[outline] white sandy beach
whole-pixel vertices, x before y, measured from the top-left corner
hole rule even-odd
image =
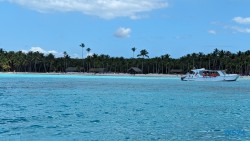
[[[130,76],[147,77],[180,77],[185,74],[152,74],[154,73],[146,74],[135,74],[135,75],[127,73],[91,73],[73,72],[63,73],[57,72],[43,73],[27,72],[0,72],[0,74],[34,74],[51,75],[78,75],[93,76],[93,75],[98,76]],[[240,78],[244,78],[245,80],[245,78],[250,79],[250,76],[240,76]]]
[[[147,74],[135,74],[135,75],[127,73],[88,73],[84,72],[86,73],[78,72],[70,72],[66,73],[58,72],[42,73],[28,72],[0,72],[0,74],[42,74],[47,75],[45,74],[52,75],[84,75],[88,76],[92,75],[101,76],[134,76],[151,77],[181,77],[181,75],[171,74],[151,74],[153,73]]]

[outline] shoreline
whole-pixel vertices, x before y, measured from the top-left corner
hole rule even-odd
[[[88,73],[84,72],[86,73],[76,72],[62,73],[56,72],[44,73],[28,72],[0,72],[0,74],[24,74],[25,76],[25,74],[29,75],[27,74],[48,75],[74,75],[91,76],[132,76],[149,77],[180,77],[183,75],[177,74],[179,75],[175,74],[151,74],[153,73],[147,74],[135,74],[135,75],[127,73]]]
[[[74,75],[91,76],[129,76],[146,77],[177,77],[179,78],[185,74],[152,74],[154,73],[146,74],[135,74],[135,75],[127,73],[92,73],[72,72],[64,73],[56,72],[44,73],[28,72],[0,72],[0,74],[25,74],[29,75],[27,74],[48,75]],[[241,76],[239,77],[244,79],[246,79],[244,78],[250,79],[250,76]]]

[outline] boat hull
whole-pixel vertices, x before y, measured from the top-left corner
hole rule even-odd
[[[236,81],[239,77],[239,75],[235,74],[231,74],[229,75],[222,76],[212,77],[207,77],[191,76],[185,76],[181,77],[181,80],[186,81]]]

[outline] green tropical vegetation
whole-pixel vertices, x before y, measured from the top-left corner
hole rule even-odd
[[[62,57],[56,57],[52,54],[46,54],[38,52],[31,52],[25,53],[21,51],[13,52],[15,51],[5,51],[4,49],[0,49],[0,72],[5,72],[65,72],[67,67],[73,67],[78,68],[78,71],[82,71],[87,72],[92,68],[105,68],[107,72],[120,73],[126,73],[130,67],[137,67],[141,69],[145,74],[150,73],[167,74],[173,72],[170,70],[182,70],[183,74],[187,72],[194,68],[201,68],[227,70],[228,73],[235,73],[245,75],[249,75],[250,69],[250,50],[244,52],[240,51],[233,53],[229,51],[222,50],[216,49],[211,53],[205,54],[201,52],[197,53],[188,54],[179,58],[173,58],[168,54],[162,55],[158,57],[149,58],[149,52],[145,49],[141,50],[137,57],[139,58],[134,58],[134,54],[131,58],[117,57],[112,57],[108,55],[102,54],[96,54],[88,55],[91,49],[87,47],[88,56],[85,58],[71,58],[65,50]],[[135,53],[136,49],[132,47],[133,54]],[[85,44],[81,44],[80,47],[84,48]]]

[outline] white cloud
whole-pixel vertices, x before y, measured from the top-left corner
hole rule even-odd
[[[125,38],[129,37],[132,31],[130,28],[127,28],[121,27],[119,28],[118,28],[116,32],[114,34],[115,37],[121,38]]]
[[[52,51],[47,51],[47,53],[56,54],[58,54],[58,52],[54,50],[50,50]]]
[[[235,31],[243,33],[250,33],[250,28],[246,28],[235,26],[231,26],[230,28]]]
[[[74,11],[81,12],[87,15],[92,15],[100,17],[106,19],[110,19],[118,17],[129,17],[132,19],[136,19],[141,16],[138,16],[138,13],[146,12],[154,10],[168,7],[168,3],[164,0],[4,0],[7,1],[28,7],[34,10],[41,12],[60,11],[65,12]]]
[[[32,52],[37,52],[45,54],[47,54],[51,53],[55,55],[59,55],[63,53],[58,53],[57,51],[53,50],[47,51],[43,49],[40,47],[31,47],[30,50],[22,50],[22,52],[27,53],[31,51]]]
[[[21,50],[21,52],[25,53],[29,53],[28,52],[27,50]]]
[[[209,30],[208,33],[216,35],[217,33],[217,31],[213,30]]]
[[[34,52],[45,53],[46,51],[39,47],[30,47],[32,48],[28,51]]]
[[[235,23],[244,24],[250,24],[250,17],[244,18],[240,17],[237,17],[233,18],[233,21],[237,22]]]

